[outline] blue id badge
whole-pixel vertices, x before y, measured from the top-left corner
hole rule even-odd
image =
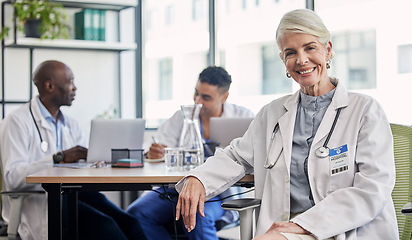
[[[348,171],[349,162],[348,161],[348,149],[347,144],[346,144],[339,147],[335,148],[329,150],[330,164],[330,175],[332,176],[343,173],[347,171]]]

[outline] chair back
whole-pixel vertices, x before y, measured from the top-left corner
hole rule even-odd
[[[412,201],[412,129],[411,127],[402,125],[395,124],[391,124],[390,123],[394,141],[394,153],[396,169],[396,181],[394,189],[392,193],[392,197],[394,202],[398,224],[399,230],[400,240],[411,240],[412,224],[412,217],[408,217],[401,214],[401,208],[408,202]]]

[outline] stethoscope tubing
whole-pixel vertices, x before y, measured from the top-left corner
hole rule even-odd
[[[30,100],[29,105],[29,110],[34,123],[38,133],[40,140],[41,144],[40,147],[42,151],[42,152],[46,153],[48,150],[48,142],[44,140],[43,139],[40,130],[33,113],[32,110],[32,104]],[[71,128],[69,123],[66,121],[67,126],[70,134],[73,138]]]
[[[325,141],[322,147],[320,147],[315,151],[316,153],[317,157],[322,158],[329,156],[329,149],[327,145],[333,133],[342,108],[341,106],[339,109],[338,107],[333,123]],[[273,168],[273,166],[275,166],[279,159],[282,152],[283,152],[283,147],[280,152],[280,153],[276,158],[274,162],[269,162],[269,157],[274,140],[276,134],[279,128],[279,123],[276,123],[276,124],[272,133],[271,138],[271,139],[266,158],[264,165],[264,168],[269,169]],[[322,153],[317,153],[320,152]]]
[[[342,109],[342,107],[341,107],[337,109],[337,112],[334,119],[333,123],[326,139],[323,145],[323,147],[328,148],[327,145],[330,139],[335,127],[341,111]]]
[[[34,123],[38,133],[40,140],[40,147],[42,151],[43,153],[44,151],[44,153],[48,151],[48,143],[47,141],[43,141],[43,139],[38,125],[34,117],[34,115],[32,111],[32,105],[30,100],[29,105],[29,110]]]
[[[32,111],[32,105],[30,100],[29,105],[29,110],[34,123],[36,128],[37,129],[40,140],[40,142],[44,142],[43,141],[40,130],[39,129],[38,125],[34,117],[34,115]]]

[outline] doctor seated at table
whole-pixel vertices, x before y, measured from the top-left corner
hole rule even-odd
[[[76,94],[77,89],[74,83],[74,75],[70,68],[64,63],[52,60],[43,62],[38,66],[33,75],[33,82],[38,89],[39,95],[34,97],[27,103],[7,115],[0,125],[0,146],[2,169],[4,176],[4,190],[8,191],[19,190],[31,190],[42,191],[41,184],[26,184],[26,176],[46,168],[52,167],[53,163],[71,163],[87,157],[86,141],[78,123],[60,110],[60,106],[71,106]],[[99,192],[79,192],[78,198],[79,224],[79,239],[146,239],[141,230],[138,220],[115,205]],[[47,220],[47,197],[45,193],[41,195],[32,195],[25,197],[22,206],[21,221],[18,231],[21,239],[48,239]],[[2,215],[7,222],[10,212],[8,197],[3,197]],[[64,195],[63,206],[68,201]],[[63,217],[68,214],[63,207]],[[70,231],[67,227],[63,226],[63,230]]]
[[[304,9],[292,11],[284,15],[279,24],[276,34],[277,44],[280,50],[280,56],[286,67],[286,76],[292,79],[300,85],[300,90],[293,94],[276,99],[261,109],[242,138],[223,150],[218,152],[202,165],[192,170],[175,188],[180,192],[176,210],[177,219],[183,218],[186,228],[190,231],[196,230],[196,212],[204,216],[204,202],[223,191],[247,174],[254,173],[256,197],[262,200],[257,220],[256,239],[285,239],[390,240],[399,239],[395,211],[391,195],[395,182],[395,169],[391,129],[383,109],[372,97],[347,91],[342,81],[329,76],[327,71],[330,67],[333,54],[330,34],[320,18],[311,10]]]

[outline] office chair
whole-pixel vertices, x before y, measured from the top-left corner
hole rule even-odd
[[[412,239],[412,217],[408,217],[408,215],[412,215],[412,178],[411,174],[412,170],[412,127],[396,124],[390,124],[393,136],[394,144],[394,154],[396,170],[396,180],[394,189],[392,193],[392,197],[394,202],[398,224],[400,240],[408,240]],[[255,199],[236,199],[222,204],[222,208],[230,210],[238,210],[240,215],[241,214],[245,216],[241,220],[241,240],[251,239],[253,226],[252,221],[252,214],[254,209],[259,206],[261,200]]]
[[[10,212],[8,225],[4,226],[2,226],[7,228],[7,233],[8,239],[12,240],[16,239],[16,240],[20,239],[20,238],[17,231],[21,220],[21,211],[22,203],[25,197],[29,195],[36,194],[45,194],[45,192],[43,191],[2,191],[1,194],[4,195],[8,196],[10,201]],[[0,184],[0,189],[2,189],[2,184],[3,178],[1,173]],[[3,206],[2,203],[1,201],[1,206]]]
[[[400,239],[403,240],[407,240],[411,239],[412,225],[412,218],[405,215],[412,211],[411,207],[412,197],[412,178],[411,174],[412,166],[412,127],[395,124],[391,124],[391,128],[394,140],[394,151],[396,170],[396,181],[392,196],[394,202],[398,224]]]

